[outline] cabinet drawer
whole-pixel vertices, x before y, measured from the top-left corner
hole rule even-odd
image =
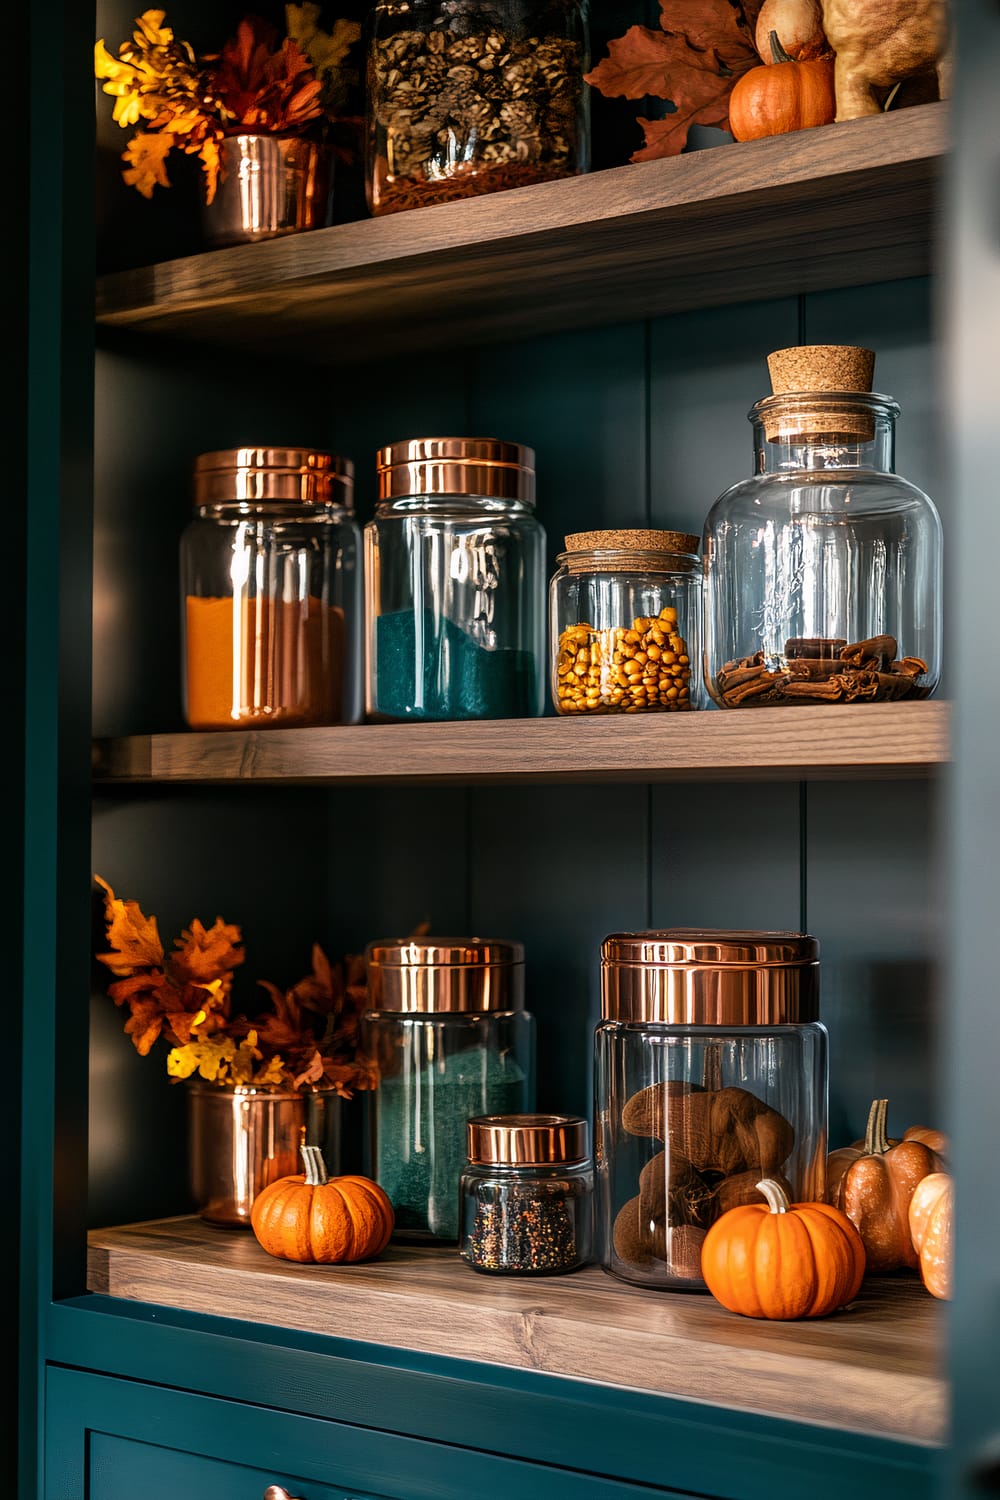
[[[657,1496],[685,1500],[684,1492],[658,1489],[473,1450],[171,1389],[50,1367],[46,1384],[46,1436],[44,1500],[170,1500],[192,1495],[213,1500],[262,1500],[268,1485],[279,1485],[297,1500],[512,1500],[656,1500]]]

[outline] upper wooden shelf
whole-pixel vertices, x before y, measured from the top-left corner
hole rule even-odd
[[[949,760],[947,703],[925,703],[778,708],[725,712],[712,710],[684,715],[642,715],[486,721],[139,735],[94,742],[93,777],[97,783],[264,783],[301,784],[373,783],[624,782],[892,779],[926,776]]]
[[[758,1322],[729,1313],[706,1294],[668,1293],[626,1286],[594,1267],[561,1278],[510,1278],[481,1275],[466,1267],[452,1247],[418,1248],[393,1245],[375,1262],[348,1266],[301,1265],[269,1257],[249,1231],[220,1230],[192,1216],[90,1232],[87,1282],[89,1291],[204,1314],[240,1317],[310,1333],[584,1379],[812,1423],[937,1446],[947,1437],[947,1388],[940,1366],[943,1311],[914,1275],[871,1279],[850,1308],[828,1319],[791,1323]]]
[[[935,103],[746,143],[728,143],[665,160],[627,165],[569,179],[188,257],[101,278],[97,287],[97,320],[102,325],[326,365],[509,339],[565,328],[621,322],[685,310],[921,275],[933,268],[938,190],[946,147],[947,104]]]

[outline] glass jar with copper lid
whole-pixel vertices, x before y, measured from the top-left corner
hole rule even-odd
[[[800,933],[675,929],[610,935],[602,943],[602,1019],[595,1034],[595,1133],[596,1209],[603,1267],[621,1279],[642,1285],[678,1289],[704,1289],[700,1268],[701,1246],[709,1226],[730,1207],[764,1201],[757,1184],[766,1177],[778,1181],[794,1202],[824,1199],[827,1136],[827,1032],[818,1019],[819,947],[814,937]]]
[[[476,1116],[467,1123],[468,1164],[461,1177],[461,1218],[460,1257],[474,1269],[485,1273],[514,1275],[548,1275],[570,1272],[591,1259],[593,1170],[589,1153],[587,1122],[581,1117],[550,1114]]]
[[[367,1095],[366,1171],[383,1187],[394,1205],[396,1239],[454,1241],[459,1239],[459,1184],[466,1163],[467,1121],[475,1115],[525,1113],[535,1106],[535,1025],[524,1004],[524,955],[521,943],[480,937],[422,937],[376,940],[366,949],[369,1007],[361,1019],[363,1047],[376,1061],[379,1085]]]
[[[427,438],[390,444],[378,453],[378,506],[364,533],[367,621],[366,712],[372,720],[402,721],[517,718],[542,714],[545,695],[545,533],[535,516],[534,452],[523,445],[491,439]]]
[[[700,706],[702,582],[697,535],[649,529],[594,531],[568,535],[549,588],[552,701],[558,714],[590,714],[687,711]]]
[[[353,510],[354,471],[350,461],[325,452],[298,448],[240,448],[201,454],[194,464],[194,515],[180,541],[184,715],[191,729],[294,727],[357,721],[361,710],[360,536]]]

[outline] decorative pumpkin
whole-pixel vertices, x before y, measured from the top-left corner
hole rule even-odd
[[[943,1165],[949,1153],[950,1145],[948,1136],[943,1132],[937,1129],[918,1125],[909,1127],[904,1131],[903,1140],[916,1140],[929,1147],[936,1155]]]
[[[828,1154],[826,1165],[827,1202],[837,1203],[841,1181],[848,1166],[865,1152],[865,1139],[861,1138],[844,1147],[838,1148]],[[917,1125],[906,1128],[901,1138],[887,1137],[889,1146],[896,1146],[902,1141],[918,1141],[929,1147],[935,1156],[937,1164],[935,1170],[942,1171],[947,1169],[946,1160],[949,1148],[949,1140],[945,1133],[933,1127]]]
[[[910,1201],[908,1218],[913,1246],[919,1258],[919,1266],[924,1285],[937,1298],[949,1301],[952,1295],[954,1183],[950,1174],[936,1171],[923,1178],[917,1186]]]
[[[708,1230],[702,1247],[701,1272],[711,1294],[728,1310],[749,1317],[786,1320],[827,1316],[854,1299],[861,1286],[865,1269],[865,1251],[860,1235],[844,1214],[831,1205],[811,1202],[791,1205],[783,1188],[770,1178],[756,1184],[767,1202],[739,1206],[724,1213]]]
[[[394,1226],[394,1211],[388,1196],[380,1186],[366,1177],[347,1175],[329,1179],[320,1148],[303,1144],[300,1149],[306,1172],[277,1179],[258,1194],[251,1207],[251,1225],[258,1242],[270,1255],[299,1262],[328,1263],[356,1262],[378,1256],[388,1243]]]
[[[755,47],[766,64],[773,62],[770,40],[772,32],[776,35],[780,46],[787,56],[795,61],[813,59],[830,52],[823,29],[822,11],[818,0],[764,0],[755,27]]]
[[[834,1201],[856,1227],[864,1243],[869,1273],[876,1274],[919,1265],[911,1238],[908,1217],[910,1202],[916,1187],[922,1179],[940,1169],[940,1159],[928,1146],[917,1140],[890,1141],[886,1134],[887,1100],[874,1100],[869,1113],[864,1146],[842,1174]]]
[[[832,123],[835,115],[834,64],[832,57],[794,62],[782,48],[773,30],[770,39],[773,62],[750,69],[738,78],[729,95],[729,129],[735,140],[742,142]]]

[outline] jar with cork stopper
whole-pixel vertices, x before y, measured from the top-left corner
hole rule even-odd
[[[701,705],[701,571],[698,555],[700,537],[672,530],[630,529],[581,532],[567,535],[549,589],[552,700],[557,713],[567,715],[689,711]]]
[[[874,352],[855,346],[815,345],[778,350],[767,357],[773,394],[758,401],[748,414],[754,430],[754,472],[719,496],[707,517],[704,533],[705,599],[705,683],[712,700],[722,708],[915,701],[932,695],[941,674],[943,565],[941,522],[932,499],[895,471],[894,434],[900,408],[889,396],[873,391]]]

